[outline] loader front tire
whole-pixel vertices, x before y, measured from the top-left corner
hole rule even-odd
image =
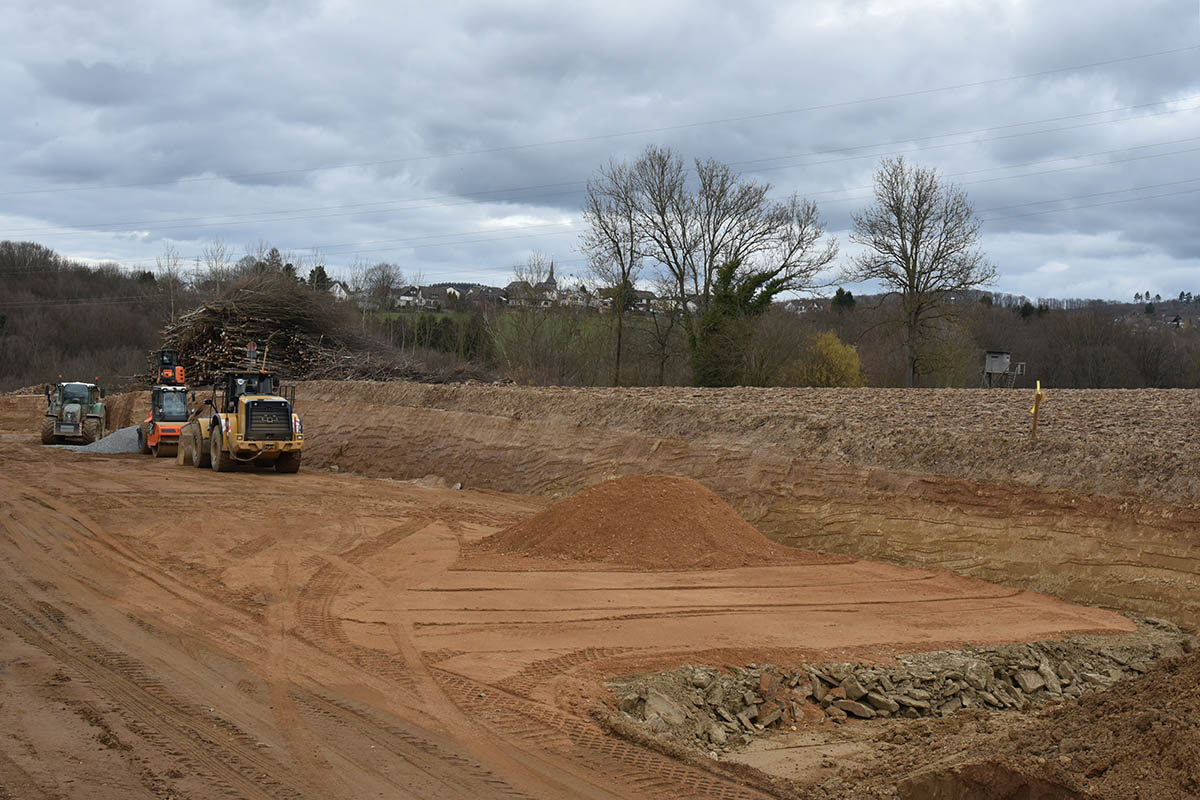
[[[211,464],[210,441],[197,433],[192,437],[195,444],[195,449],[193,455],[193,464],[198,468],[209,468]]]
[[[275,470],[279,473],[293,474],[298,472],[300,468],[302,455],[299,451],[289,451],[280,454],[274,464]]]
[[[226,472],[231,470],[235,464],[234,459],[225,451],[221,445],[221,438],[218,433],[214,433],[210,438],[210,462],[213,470],[219,472]]]

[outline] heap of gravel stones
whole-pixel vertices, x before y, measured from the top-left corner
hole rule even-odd
[[[964,708],[1016,711],[1079,696],[1146,673],[1157,660],[1197,650],[1197,640],[1171,623],[1158,620],[1142,620],[1137,633],[1119,636],[1072,636],[1063,640],[923,653],[900,657],[896,666],[881,667],[847,663],[803,664],[788,669],[772,665],[725,666],[724,671],[709,667],[688,667],[613,681],[620,711],[652,732],[708,752],[749,744],[752,737],[770,729],[830,721],[946,716]]]

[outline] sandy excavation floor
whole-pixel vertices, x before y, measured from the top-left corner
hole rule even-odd
[[[590,715],[607,676],[692,663],[882,660],[897,652],[1049,637],[1070,631],[1130,631],[1133,624],[1113,613],[941,572],[834,557],[799,558],[787,564],[653,573],[475,551],[472,542],[545,509],[548,500],[486,491],[455,491],[328,472],[219,474],[137,456],[98,456],[41,449],[29,434],[0,433],[0,757],[0,797],[179,798],[760,797],[736,772],[676,760],[605,732]]]

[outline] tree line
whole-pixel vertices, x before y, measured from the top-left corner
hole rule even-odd
[[[387,262],[353,265],[347,280],[357,326],[379,345],[449,366],[467,362],[500,378],[535,384],[755,386],[978,386],[984,350],[1003,349],[1028,365],[1029,376],[1060,387],[1196,386],[1200,380],[1200,346],[1195,328],[1160,324],[1149,291],[1134,296],[1148,304],[1138,320],[1119,306],[1092,301],[1018,298],[982,291],[997,273],[979,246],[980,226],[965,192],[930,170],[897,158],[880,162],[871,202],[852,218],[856,257],[837,267],[838,244],[826,231],[815,204],[796,195],[772,200],[770,184],[747,179],[713,159],[688,165],[669,149],[651,146],[631,162],[608,162],[588,181],[580,248],[588,257],[591,288],[606,307],[454,302],[445,314],[391,314],[389,300],[398,289],[423,279]],[[259,242],[235,260],[227,247],[214,241],[189,265],[168,245],[152,270],[129,272],[112,263],[91,268],[68,261],[34,242],[0,244],[0,276],[7,301],[0,304],[0,388],[44,381],[48,369],[126,376],[139,373],[161,326],[248,276],[268,274],[326,293],[334,283],[318,252],[301,258]],[[536,253],[513,270],[516,284],[543,286],[554,261]],[[826,296],[836,283],[877,285],[883,292],[862,298],[840,286],[827,301],[782,299],[797,294]],[[633,311],[636,287],[653,286],[656,300]],[[1193,296],[1183,291],[1174,303],[1189,304]]]

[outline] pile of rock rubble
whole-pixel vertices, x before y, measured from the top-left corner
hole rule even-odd
[[[772,665],[726,666],[724,671],[709,667],[687,667],[612,682],[621,712],[656,733],[708,751],[747,744],[753,735],[772,728],[815,722],[906,717],[946,716],[964,708],[1019,710],[1079,696],[1146,673],[1157,660],[1196,650],[1197,640],[1166,621],[1145,621],[1138,633],[1115,637],[1079,636],[1063,640],[926,653],[899,658],[897,665],[884,667],[845,663],[804,664],[788,669]]]

